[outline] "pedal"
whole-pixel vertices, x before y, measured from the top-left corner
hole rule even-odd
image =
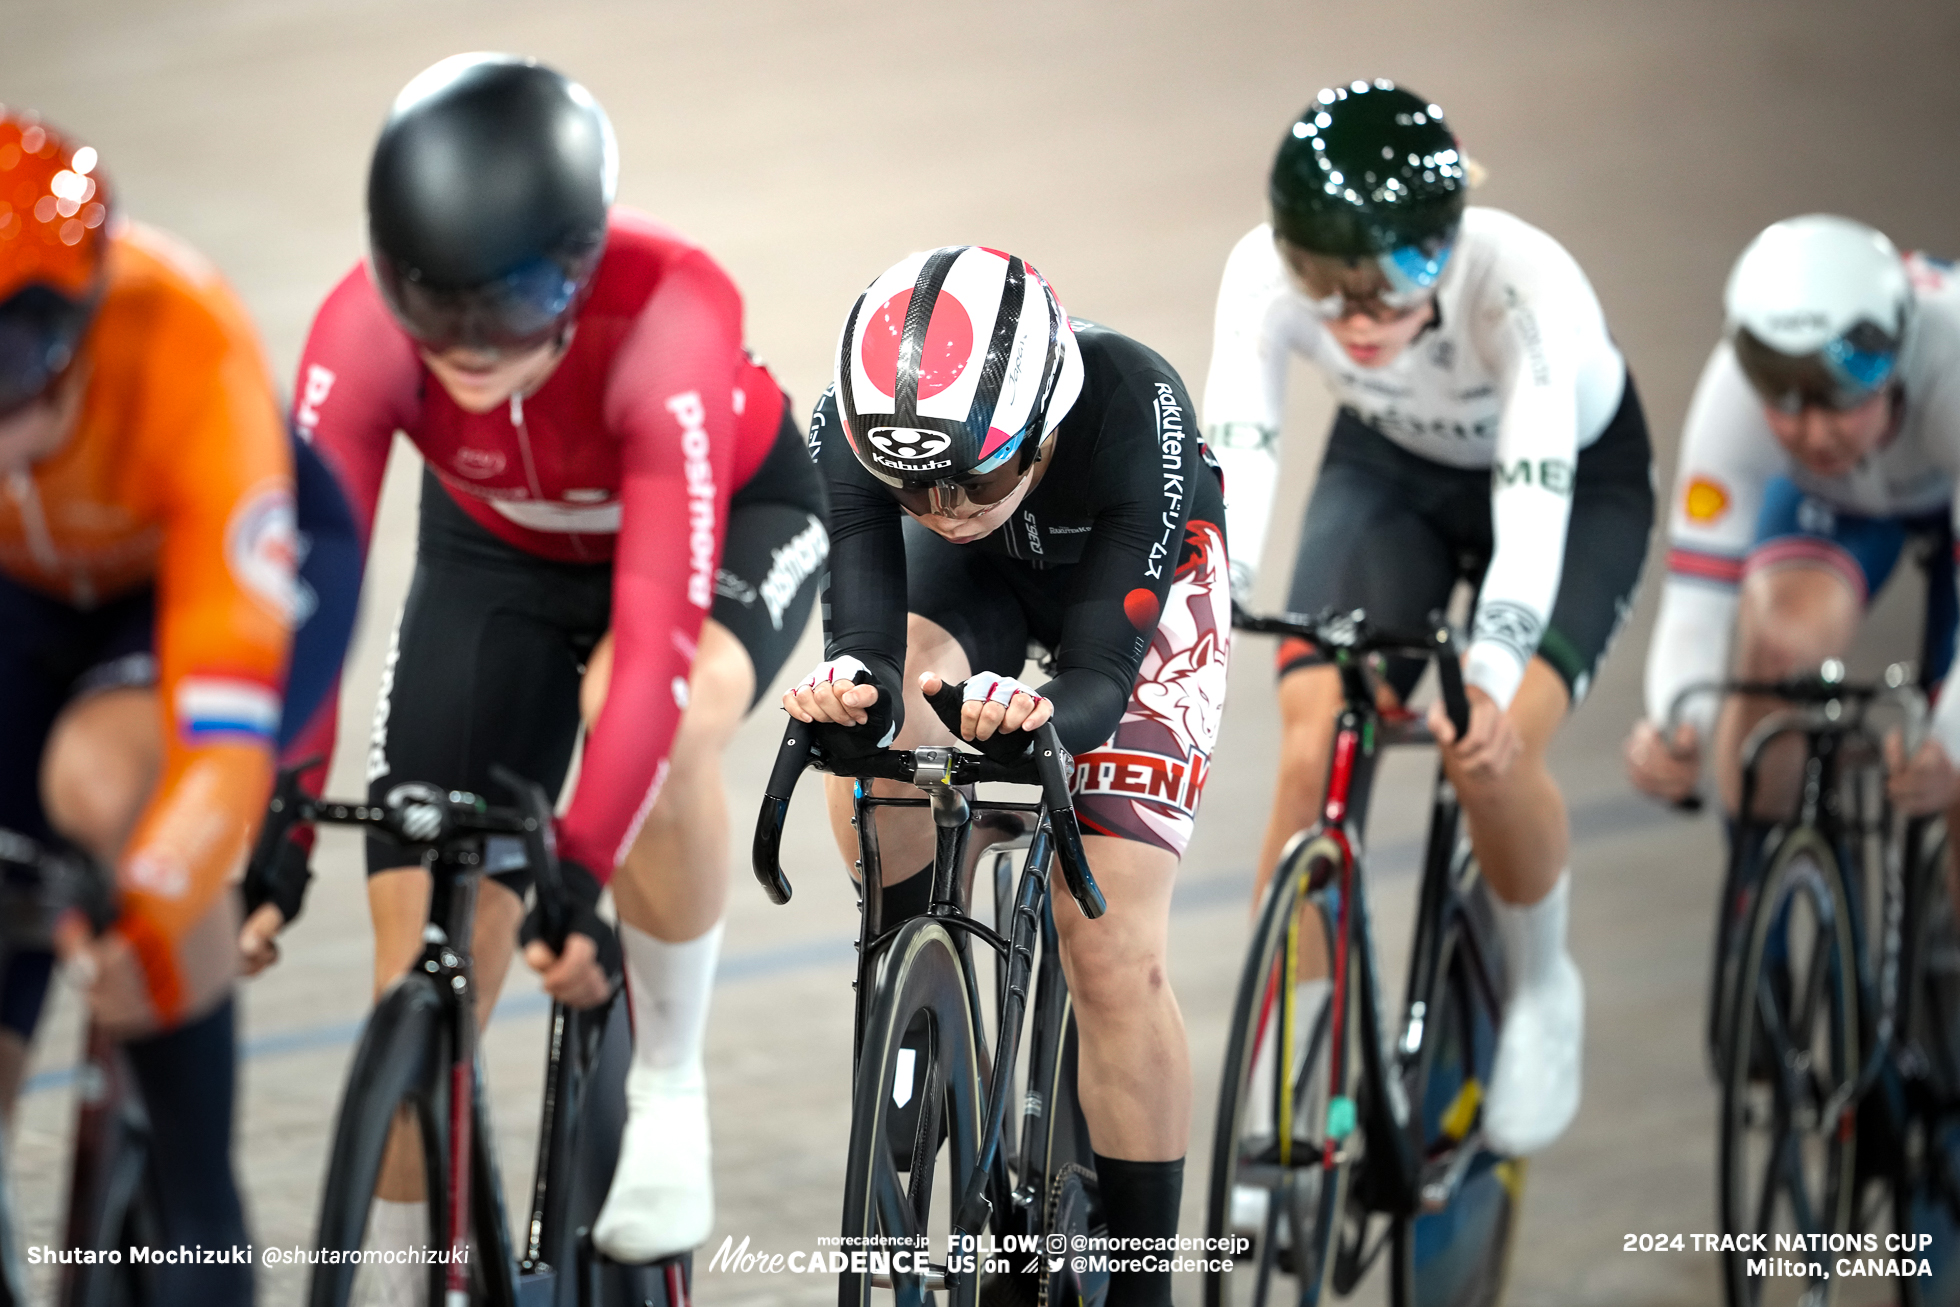
[[[1477,1129],[1463,1139],[1440,1167],[1432,1165],[1425,1166],[1420,1188],[1421,1202],[1424,1212],[1435,1213],[1445,1210],[1455,1196],[1477,1155],[1485,1149],[1482,1129]]]
[[[611,1307],[691,1307],[692,1251],[646,1263],[625,1263],[614,1261],[588,1242],[583,1247],[586,1276],[586,1292],[579,1301]],[[529,1307],[527,1300],[520,1299],[520,1307]]]

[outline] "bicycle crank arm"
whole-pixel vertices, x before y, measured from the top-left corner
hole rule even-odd
[[[1476,1157],[1484,1149],[1483,1129],[1477,1128],[1458,1144],[1444,1166],[1427,1168],[1419,1186],[1422,1210],[1432,1214],[1445,1210],[1453,1200]]]
[[[953,1285],[943,1266],[931,1265],[920,1277],[923,1289],[929,1292],[947,1290]],[[893,1278],[887,1273],[871,1273],[869,1278],[874,1287],[887,1290],[894,1289]]]

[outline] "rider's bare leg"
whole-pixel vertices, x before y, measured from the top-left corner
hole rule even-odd
[[[1475,779],[1449,766],[1479,865],[1493,893],[1494,915],[1510,969],[1511,991],[1483,1116],[1486,1138],[1498,1151],[1523,1155],[1544,1148],[1562,1133],[1579,1107],[1583,1043],[1583,984],[1567,948],[1569,830],[1563,798],[1545,763],[1545,751],[1570,705],[1564,681],[1544,659],[1533,657],[1506,715],[1521,739],[1521,750],[1504,776]]]
[[[695,1247],[709,1236],[713,1216],[712,1171],[702,1049],[719,950],[728,874],[729,830],[720,759],[753,699],[755,674],[748,652],[727,628],[711,620],[703,624],[689,682],[688,703],[669,755],[668,778],[612,883],[634,1020],[634,1052],[627,1083],[629,1116],[614,1180],[594,1229],[594,1240],[607,1255],[626,1263],[649,1261]],[[610,672],[612,647],[608,639],[589,662],[581,703],[588,724],[598,718]]]
[[[1816,670],[1825,659],[1842,656],[1850,648],[1862,619],[1862,596],[1839,571],[1815,564],[1792,563],[1747,573],[1741,587],[1737,627],[1736,677],[1751,680],[1775,680]],[[1741,744],[1762,719],[1785,705],[1772,698],[1732,696],[1722,706],[1713,744],[1715,765],[1724,811],[1735,815],[1740,804]],[[1795,801],[1802,755],[1800,740],[1786,738],[1764,752],[1758,764],[1756,817],[1773,821],[1787,815]]]

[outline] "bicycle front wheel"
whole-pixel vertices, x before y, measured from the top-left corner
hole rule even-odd
[[[945,1247],[953,1212],[977,1167],[982,1128],[976,992],[951,934],[936,920],[920,918],[907,923],[889,945],[865,1029],[855,1086],[842,1229],[850,1265],[839,1277],[840,1307],[890,1301],[896,1307],[921,1307],[929,1291],[945,1289],[953,1307],[973,1307],[982,1267],[974,1250],[953,1250],[950,1263],[931,1264],[930,1249]]]
[[[1206,1272],[1206,1307],[1285,1301],[1312,1307],[1348,1290],[1357,1276],[1365,1213],[1348,1200],[1350,1181],[1365,1151],[1357,1124],[1362,1091],[1362,971],[1351,961],[1337,1003],[1328,970],[1311,960],[1333,958],[1340,899],[1334,882],[1341,852],[1329,841],[1308,840],[1276,871],[1261,908],[1234,1005],[1219,1099],[1207,1217],[1207,1235],[1216,1248],[1233,1239],[1229,1269]],[[1309,891],[1317,879],[1327,888]]]
[[[1500,1157],[1481,1147],[1475,1130],[1495,1056],[1499,1017],[1473,971],[1468,921],[1456,913],[1442,931],[1409,1096],[1424,1189],[1422,1209],[1396,1221],[1393,1301],[1405,1307],[1492,1307],[1501,1302],[1524,1176],[1523,1160]],[[1486,913],[1482,881],[1472,881],[1465,909]]]
[[[314,1242],[323,1259],[313,1268],[308,1300],[310,1307],[354,1307],[387,1299],[383,1284],[425,1279],[428,1303],[444,1302],[444,1267],[437,1263],[420,1274],[399,1264],[363,1265],[356,1254],[375,1243],[368,1221],[390,1136],[398,1121],[414,1119],[420,1127],[428,1220],[423,1245],[438,1246],[446,1239],[446,1086],[439,1070],[448,1066],[449,1037],[445,1004],[433,986],[412,973],[385,992],[367,1023],[356,1051],[336,1123]]]
[[[1777,1261],[1777,1236],[1825,1236],[1848,1234],[1854,1213],[1857,1105],[1830,1113],[1831,1100],[1860,1073],[1859,992],[1852,909],[1835,852],[1816,830],[1802,827],[1786,835],[1770,858],[1753,907],[1735,987],[1722,1087],[1718,1198],[1724,1234],[1761,1236],[1761,1253],[1722,1253],[1729,1307],[1819,1307],[1834,1300],[1837,1281],[1828,1274],[1833,1256],[1787,1254]]]

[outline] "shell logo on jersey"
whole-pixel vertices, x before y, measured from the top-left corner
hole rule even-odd
[[[1691,521],[1704,524],[1713,523],[1723,516],[1729,507],[1730,497],[1725,487],[1719,482],[1711,478],[1698,476],[1689,481],[1684,497],[1685,512]]]
[[[298,545],[294,504],[290,487],[280,485],[262,490],[246,498],[234,511],[226,531],[226,561],[233,575],[250,593],[267,604],[285,620],[291,621],[297,609],[296,581]]]
[[[487,479],[503,472],[507,462],[505,454],[497,450],[484,450],[467,447],[459,447],[454,454],[452,460],[453,465],[460,475],[477,480]]]

